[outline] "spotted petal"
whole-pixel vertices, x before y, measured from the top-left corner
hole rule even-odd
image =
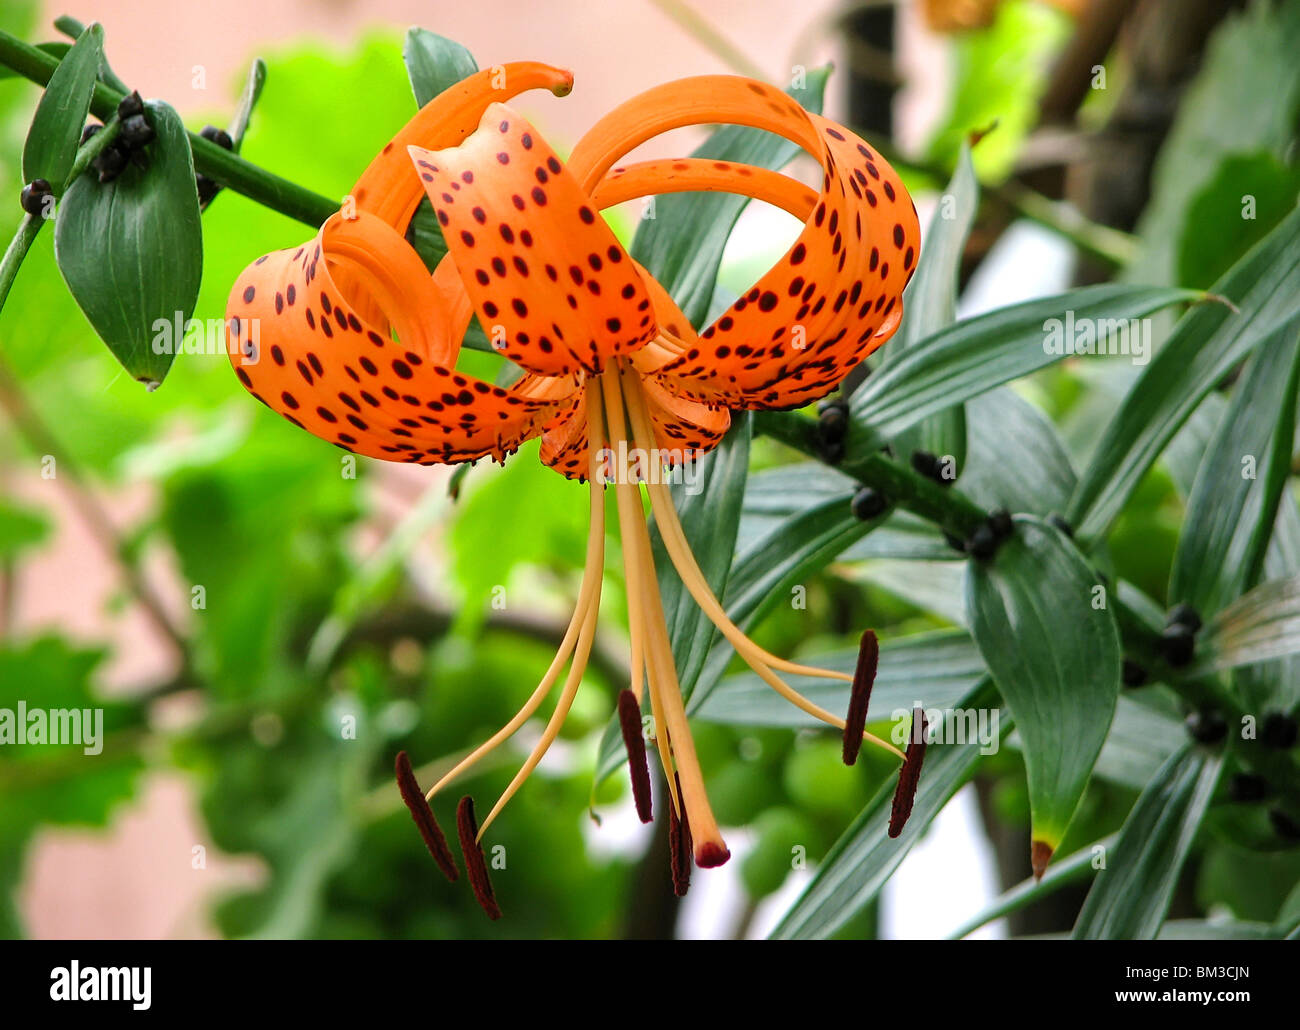
[[[778,203],[788,210],[804,212],[805,228],[781,261],[696,340],[684,333],[678,355],[651,371],[667,388],[684,396],[731,407],[778,408],[803,405],[832,391],[847,373],[893,333],[901,316],[901,293],[914,269],[920,229],[910,198],[890,166],[859,138],[831,122],[806,112],[774,87],[737,77],[711,76],[671,83],[636,97],[604,118],[576,147],[569,166],[584,185],[605,192],[619,173],[606,177],[615,161],[656,134],[693,123],[731,122],[772,131],[797,143],[823,165],[823,187],[813,207],[804,211],[808,198],[753,169],[719,163],[708,169],[683,162],[676,190],[695,177],[701,188],[725,188]],[[649,179],[644,169],[628,169],[644,179]]]
[[[235,283],[228,305],[228,352],[240,380],[251,393],[295,424],[347,450],[379,458],[419,463],[456,462],[487,456],[503,458],[565,409],[578,387],[574,380],[525,378],[507,391],[438,363],[434,355],[446,340],[451,311],[416,255],[392,227],[375,216],[361,213],[353,220],[332,216],[313,243],[269,254],[251,265]],[[360,315],[363,305],[383,312],[382,326]],[[355,285],[345,290],[335,279],[338,272]]]
[[[477,132],[459,147],[438,151],[410,150],[444,233],[449,249],[488,338],[507,357],[529,371],[545,375],[600,372],[611,359],[637,351],[656,335],[651,305],[639,275],[621,245],[545,140],[527,121],[502,104],[490,105]]]

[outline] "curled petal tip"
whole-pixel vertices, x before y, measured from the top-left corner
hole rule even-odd
[[[1031,846],[1031,865],[1035,881],[1041,881],[1047,866],[1054,852],[1053,848],[1045,842],[1040,840],[1034,840]]]
[[[571,70],[563,69],[557,69],[558,80],[551,88],[552,93],[557,97],[564,97],[570,94],[573,88],[574,82],[574,76]]]

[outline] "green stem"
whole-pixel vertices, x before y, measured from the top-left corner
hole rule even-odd
[[[194,133],[188,133],[197,171],[217,182],[263,205],[316,228],[340,209],[338,203],[256,166]],[[0,31],[0,63],[40,86],[46,85],[58,64],[58,59],[8,33]],[[103,82],[96,82],[90,111],[106,122],[112,119],[124,94]]]
[[[110,120],[105,123],[103,129],[92,137],[86,144],[79,148],[71,170],[60,192],[60,196],[84,173],[91,163],[103,150],[109,146],[118,135],[120,124],[115,114]]]
[[[3,308],[18,272],[41,228],[44,221],[42,216],[28,214],[24,218],[0,262],[0,311]]]
[[[987,513],[958,490],[942,485],[877,452],[866,455],[849,455],[840,464],[832,466],[866,486],[880,491],[891,503],[937,524],[943,531],[964,539],[989,518]],[[754,430],[818,460],[825,462],[825,455],[815,422],[795,412],[756,412],[754,419]]]

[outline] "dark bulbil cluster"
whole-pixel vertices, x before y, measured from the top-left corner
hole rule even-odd
[[[854,495],[850,503],[851,511],[855,518],[861,521],[869,521],[883,515],[888,509],[890,505],[887,497],[880,491],[870,487],[862,487]]]
[[[917,450],[912,453],[910,461],[913,469],[919,474],[945,487],[950,486],[955,482],[955,477],[951,477],[945,474],[945,460],[929,452],[921,450]]]
[[[1207,744],[1215,743],[1223,739],[1227,732],[1227,724],[1223,714],[1216,709],[1204,709],[1191,712],[1186,718],[1185,723],[1187,730],[1194,740],[1200,743]]]
[[[47,180],[39,178],[27,184],[22,188],[20,202],[24,211],[30,215],[40,216],[45,213],[47,202],[53,191],[51,185]]]
[[[845,455],[845,438],[848,430],[849,414],[847,401],[842,396],[823,400],[818,407],[818,432],[823,459],[829,464],[838,465]]]
[[[1003,507],[990,512],[987,519],[976,527],[969,536],[963,539],[950,533],[944,533],[945,539],[951,547],[981,561],[987,561],[993,557],[1001,543],[1014,533],[1014,524],[1010,512]]]
[[[196,178],[196,183],[201,211],[207,207],[221,189],[221,185],[202,173],[197,173]],[[201,130],[200,135],[205,139],[229,151],[233,150],[234,144],[232,139],[226,131],[208,124]]]
[[[132,163],[141,168],[147,167],[148,160],[144,148],[155,139],[155,132],[147,117],[144,104],[138,92],[134,90],[120,101],[117,112],[119,130],[112,142],[97,154],[92,164],[100,183],[108,183],[115,179]],[[93,124],[86,126],[81,138],[82,146],[104,129],[102,125]]]
[[[1181,603],[1171,609],[1167,617],[1166,626],[1161,635],[1159,646],[1160,654],[1169,665],[1176,668],[1186,666],[1192,661],[1195,645],[1195,635],[1203,625],[1199,614],[1189,605]]]

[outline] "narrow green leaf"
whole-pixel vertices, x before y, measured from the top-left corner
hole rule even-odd
[[[1198,305],[1182,317],[1169,337],[1130,389],[1083,473],[1066,516],[1084,541],[1102,538],[1143,476],[1200,402],[1236,363],[1300,312],[1300,213],[1299,209],[1287,217],[1216,283],[1211,292],[1231,302],[1237,310],[1212,302]]]
[[[1004,507],[1011,511],[1042,515],[1064,511],[1076,483],[1076,474],[1055,426],[1044,414],[1009,388],[1000,388],[971,399],[965,407],[969,418],[980,429],[968,441],[968,455],[959,486],[964,494],[986,508]]]
[[[1072,934],[1075,939],[1156,939],[1165,918],[1177,880],[1212,796],[1222,768],[1222,759],[1189,742],[1167,760],[1131,809],[1113,849],[1087,897]]]
[[[966,780],[986,747],[980,740],[947,731],[963,724],[957,712],[944,719],[942,734],[935,728],[936,739],[962,738],[955,742],[929,744],[910,818],[898,839],[887,836],[895,784],[886,783],[838,840],[818,868],[810,884],[771,934],[775,939],[822,939],[830,936],[873,900],[941,809]],[[986,711],[997,708],[997,693],[986,680],[959,705],[963,711]],[[1011,727],[1012,720],[1002,711],[998,728],[1003,737]]]
[[[1259,581],[1282,494],[1290,472],[1298,378],[1300,374],[1300,317],[1280,327],[1256,348],[1198,471],[1174,559],[1168,596],[1171,603],[1186,602],[1206,618]]]
[[[927,706],[946,708],[956,705],[973,690],[985,673],[984,663],[969,635],[963,631],[943,631],[882,640],[878,670],[871,696],[871,719],[885,719],[885,713],[909,713],[915,701],[922,698]],[[724,678],[694,712],[700,720],[726,725],[776,727],[792,729],[821,728],[825,725],[788,703],[754,673],[748,671]],[[834,713],[847,711],[850,689],[847,683],[790,674],[786,681],[808,699]],[[801,658],[801,662],[829,670],[852,673],[858,660],[857,647]]]
[[[447,89],[478,71],[477,63],[469,51],[460,44],[422,28],[413,27],[406,33],[402,54],[416,102],[421,107]]]
[[[979,184],[974,172],[969,145],[962,143],[956,169],[927,228],[914,276],[904,295],[904,313],[898,330],[887,349],[882,367],[886,367],[904,353],[932,338],[937,332],[950,326],[956,319],[957,281],[969,233],[979,206]],[[959,474],[965,464],[967,441],[965,408],[960,403],[927,418],[903,432],[894,441],[894,452],[905,457],[917,450],[940,456],[952,456]]]
[[[1074,547],[1056,530],[1032,518],[1018,517],[1015,535],[1003,542],[993,562],[970,564],[966,586],[972,634],[1001,693],[1015,716],[1025,753],[1035,850],[1044,845],[1053,852],[1059,846],[1087,784],[1111,724],[1120,685],[1121,642],[1102,586]]]
[[[183,339],[185,325],[195,307],[202,271],[201,225],[192,158],[183,123],[172,108],[162,102],[149,101],[145,108],[157,138],[144,149],[149,163],[144,170],[132,164],[109,184],[100,184],[93,175],[83,175],[73,183],[59,207],[55,233],[55,251],[59,268],[76,302],[102,340],[130,375],[152,388],[163,380]]]
[[[9,562],[24,550],[42,543],[48,538],[51,527],[48,518],[40,511],[16,505],[5,499],[0,499],[0,564]]]
[[[851,579],[872,584],[916,607],[946,620],[957,626],[967,626],[968,616],[963,596],[966,576],[965,561],[949,547],[946,560],[880,559],[867,562],[850,573]]]
[[[81,133],[85,124],[102,56],[103,32],[101,25],[93,24],[82,33],[55,70],[36,109],[23,152],[22,172],[25,183],[41,178],[48,181],[57,193],[61,190],[73,166]]]
[[[1073,323],[1121,325],[1175,303],[1201,298],[1201,293],[1179,289],[1101,285],[1010,306],[956,324],[914,347],[867,380],[850,401],[851,421],[847,444],[849,456],[878,450],[886,441],[930,415],[1061,360],[1069,349],[1060,332],[1072,312]]]
[[[715,192],[692,192],[656,197],[652,216],[641,219],[630,252],[668,290],[692,324],[700,328],[710,310],[719,268],[728,239],[749,198]],[[726,126],[718,130],[693,153],[693,157],[735,162],[774,169],[785,167],[801,150],[796,144],[771,133],[747,127]],[[808,71],[805,88],[788,91],[806,110],[820,114],[830,68]]]
[[[1218,612],[1198,635],[1196,656],[1193,664],[1184,670],[1186,676],[1194,677],[1254,663],[1300,654],[1300,574],[1288,578],[1268,581],[1256,587]]]
[[[1094,768],[1094,775],[1139,791],[1145,787],[1161,766],[1187,739],[1185,726],[1178,714],[1120,695],[1111,727]]]
[[[948,939],[961,939],[990,922],[1017,911],[1065,887],[1091,878],[1095,871],[1099,855],[1104,855],[1113,845],[1117,835],[1111,835],[1079,849],[1053,865],[1041,880],[1030,877],[1006,891],[950,935]]]
[[[119,92],[125,94],[131,91],[121,78],[115,73],[109,64],[106,54],[101,56],[99,67],[99,80]],[[86,28],[82,22],[75,18],[64,15],[55,19],[53,23],[54,27],[70,39],[75,40],[82,35]],[[44,49],[50,46],[63,46],[63,52],[67,51],[69,44],[47,44],[40,47]]]

